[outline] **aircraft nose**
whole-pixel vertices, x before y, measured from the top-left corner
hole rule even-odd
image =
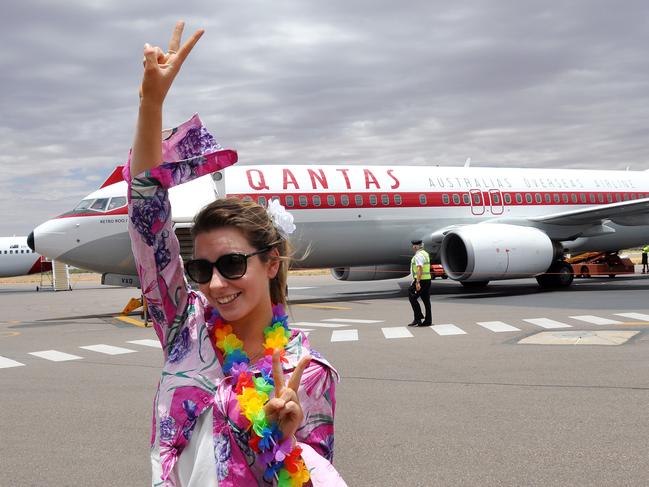
[[[33,251],[35,251],[34,238],[34,233],[33,231],[28,235],[27,240],[27,244],[29,248]]]

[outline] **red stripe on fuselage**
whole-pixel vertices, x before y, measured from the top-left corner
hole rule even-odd
[[[278,193],[266,192],[231,194],[227,196],[256,201],[262,204],[273,198],[278,198],[281,204],[288,209],[329,209],[428,207],[475,207],[492,206],[496,208],[515,206],[566,206],[601,205],[649,197],[649,193],[641,192],[576,192],[570,191],[554,192],[500,191],[475,191],[469,192],[367,192],[352,193],[348,192],[328,193]],[[495,193],[499,202],[493,201]]]
[[[56,219],[69,218],[75,217],[100,216],[128,215],[128,206],[124,206],[107,212],[90,211],[83,213],[78,213],[70,212],[56,217]]]

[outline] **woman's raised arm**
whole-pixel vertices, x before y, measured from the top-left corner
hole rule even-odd
[[[176,25],[170,40],[167,52],[163,52],[161,48],[145,44],[144,49],[144,72],[140,92],[140,103],[130,164],[131,178],[162,163],[162,111],[163,103],[168,92],[183,63],[204,32],[202,29],[197,30],[181,47],[180,43],[185,22],[179,21]]]

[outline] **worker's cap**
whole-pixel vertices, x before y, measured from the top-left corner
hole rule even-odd
[[[414,245],[420,245],[422,244],[422,240],[420,239],[413,239],[412,241],[411,239],[411,244]]]

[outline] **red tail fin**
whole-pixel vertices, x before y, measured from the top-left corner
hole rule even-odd
[[[100,189],[110,185],[124,180],[122,173],[122,170],[124,166],[117,166],[110,175],[103,183],[100,187]]]

